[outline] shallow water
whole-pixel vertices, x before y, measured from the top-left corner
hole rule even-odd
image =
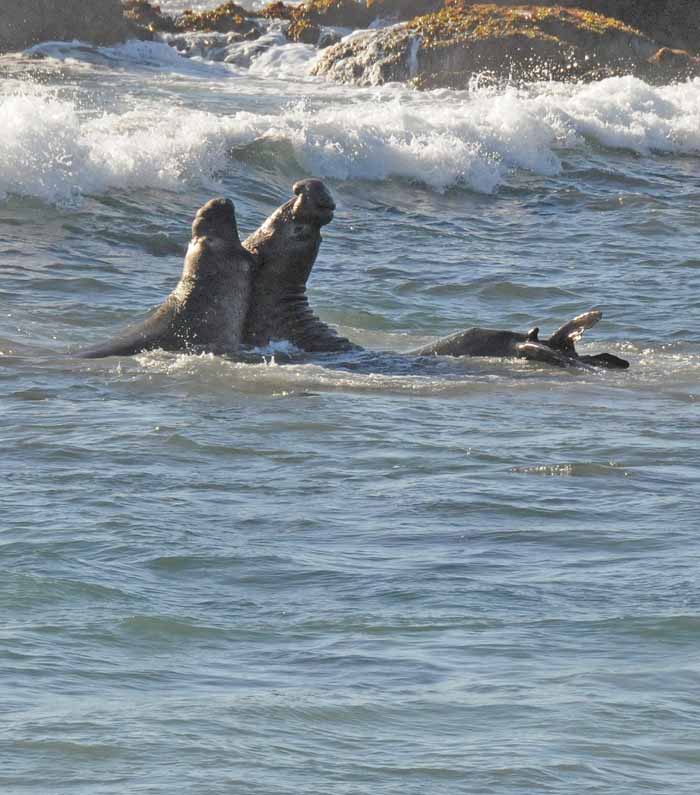
[[[552,83],[417,94],[397,86],[361,91],[308,78],[313,49],[283,44],[273,30],[269,48],[245,67],[240,45],[208,44],[189,60],[159,42],[98,50],[60,43],[40,47],[43,58],[0,57],[0,397],[3,415],[0,673],[0,787],[7,793],[519,793],[697,793],[700,784],[699,729],[698,447],[700,440],[699,235],[700,81],[657,88],[627,77],[579,87]],[[417,366],[389,353],[282,365],[271,351],[264,365],[154,352],[133,358],[83,361],[63,353],[106,338],[162,300],[178,278],[194,210],[214,194],[232,196],[244,235],[290,195],[292,181],[311,174],[323,177],[339,203],[312,277],[311,300],[323,318],[373,351],[404,351],[470,324],[546,332],[592,305],[604,309],[604,319],[580,345],[585,352],[608,350],[632,361],[627,372],[571,372],[515,361],[441,359]]]

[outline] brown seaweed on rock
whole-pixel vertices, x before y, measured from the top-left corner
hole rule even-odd
[[[410,82],[418,88],[467,88],[474,74],[485,74],[496,80],[530,81],[539,79],[586,80],[621,74],[637,74],[647,79],[667,80],[698,72],[698,62],[691,56],[678,54],[673,58],[658,59],[658,45],[644,33],[618,20],[578,8],[563,8],[559,6],[473,4],[464,0],[448,0],[448,4],[440,10],[391,27],[374,31],[328,48],[314,68],[315,74],[361,85],[376,85],[393,81]]]
[[[295,7],[286,5],[278,0],[263,11],[265,16],[292,20],[290,39],[315,43],[321,26],[337,26],[362,29],[378,18],[406,21],[452,6],[467,7],[479,4],[461,0],[454,3],[449,0],[310,0]],[[692,52],[700,49],[700,3],[687,0],[540,0],[540,6],[586,11],[621,22],[644,34],[659,45]],[[501,0],[496,0],[495,6],[515,6],[520,4]]]
[[[162,14],[160,6],[151,4],[145,0],[122,0],[125,16],[134,23],[142,26],[152,32],[175,32],[176,28],[174,18],[168,15]]]
[[[276,0],[276,2],[271,2],[261,10],[260,15],[265,18],[274,19],[291,20],[296,6],[287,5],[281,0]]]
[[[362,28],[368,26],[375,16],[368,8],[366,4],[355,0],[309,0],[293,9],[291,16],[291,21],[287,34],[292,41],[314,44],[318,43],[322,26],[337,26],[355,28]]]
[[[159,6],[150,4],[145,0],[123,0],[125,15],[134,22],[146,27],[152,32],[214,32],[229,33],[234,32],[251,35],[257,32],[256,24],[250,20],[262,16],[256,12],[250,11],[235,2],[227,2],[211,10],[198,12],[187,10],[178,15],[163,14]]]
[[[260,16],[255,12],[249,11],[235,2],[227,2],[210,11],[195,12],[191,10],[187,10],[177,17],[174,23],[179,31],[231,32],[245,33],[255,25],[248,20]]]

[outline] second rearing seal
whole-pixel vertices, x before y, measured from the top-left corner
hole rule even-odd
[[[309,305],[306,289],[306,284],[316,259],[321,241],[321,228],[333,219],[335,202],[324,184],[319,179],[304,179],[293,184],[294,197],[276,210],[261,227],[243,242],[243,246],[254,255],[257,264],[253,284],[249,311],[243,334],[243,343],[255,347],[267,346],[272,340],[287,340],[302,350],[312,352],[357,350],[357,346],[339,335],[316,317]]]
[[[243,344],[256,347],[266,346],[273,340],[289,340],[300,350],[314,353],[363,350],[341,336],[314,315],[306,294],[306,284],[317,256],[321,241],[320,228],[332,221],[335,204],[327,188],[319,179],[305,179],[293,185],[294,197],[279,208],[242,244],[256,256],[257,264],[250,306],[243,337]],[[525,333],[483,328],[470,328],[406,354],[421,357],[438,355],[524,358],[564,367],[589,365],[623,370],[629,363],[612,354],[578,355],[574,342],[601,319],[601,312],[592,310],[572,319],[546,340],[540,341],[538,328]]]

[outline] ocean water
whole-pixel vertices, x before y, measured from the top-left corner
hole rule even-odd
[[[256,46],[191,35],[174,49],[161,42],[102,48],[55,42],[0,59],[0,616],[0,792],[14,795],[175,793],[269,795],[673,793],[695,795],[700,788],[700,524],[698,517],[700,426],[700,80],[655,88],[629,76],[581,86],[548,82],[420,93],[398,86],[358,90],[307,76],[316,51],[286,43],[274,26]],[[156,352],[124,359],[78,360],[65,352],[105,339],[161,301],[178,279],[194,211],[213,195],[233,197],[244,235],[290,196],[291,183],[310,174],[324,179],[338,202],[310,283],[311,301],[321,317],[376,354],[283,365],[273,349],[261,364]],[[610,351],[632,362],[626,372],[567,371],[518,361],[443,358],[417,369],[392,355],[469,325],[548,331],[592,306],[605,318],[579,345],[584,352]]]

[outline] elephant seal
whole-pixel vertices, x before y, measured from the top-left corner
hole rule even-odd
[[[254,255],[256,262],[249,312],[244,328],[243,342],[250,347],[264,347],[274,340],[287,340],[300,349],[309,352],[359,351],[359,347],[342,337],[315,316],[310,306],[306,292],[307,281],[317,257],[321,241],[321,228],[333,219],[335,203],[326,186],[319,179],[305,179],[295,183],[292,188],[294,196],[270,215],[260,228],[243,242],[243,246]]]
[[[515,332],[481,328],[469,328],[412,352],[416,355],[423,356],[437,355],[518,358],[523,358],[564,367],[592,366],[613,369],[627,369],[630,363],[609,353],[593,355],[579,355],[575,349],[575,342],[579,340],[585,331],[597,324],[602,317],[600,310],[591,310],[572,319],[561,327],[545,341],[539,340],[539,328],[534,328],[526,334]]]
[[[342,337],[313,314],[306,293],[306,284],[317,257],[321,241],[320,228],[332,221],[335,202],[325,185],[319,179],[306,179],[293,184],[294,197],[276,210],[242,245],[256,256],[257,265],[249,312],[244,331],[244,344],[260,348],[275,340],[288,340],[301,350],[311,353],[361,351],[361,347]],[[603,316],[601,312],[592,310],[569,321],[545,341],[539,340],[539,329],[535,328],[526,334],[492,329],[470,328],[408,353],[413,356],[469,356],[523,358],[564,367],[583,367],[592,366],[619,369],[630,367],[628,362],[608,353],[582,357],[576,352],[574,343]]]
[[[232,354],[237,352],[241,341],[243,326],[248,309],[255,263],[251,254],[240,245],[233,201],[216,197],[198,209],[192,225],[192,238],[185,257],[182,275],[176,287],[159,307],[142,322],[129,327],[112,340],[74,354],[83,358],[131,355],[158,348],[170,351],[201,351]]]

